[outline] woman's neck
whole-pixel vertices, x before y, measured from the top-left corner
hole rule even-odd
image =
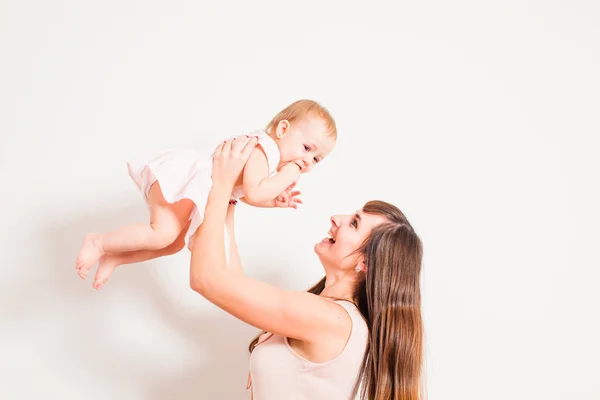
[[[321,293],[321,296],[329,297],[331,298],[347,300],[352,302],[354,299],[354,294],[357,282],[355,278],[350,278],[342,273],[336,274],[328,274],[326,276],[325,287]]]

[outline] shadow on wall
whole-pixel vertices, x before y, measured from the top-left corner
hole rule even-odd
[[[112,399],[130,398],[130,393],[140,393],[139,398],[155,400],[172,399],[248,399],[245,387],[248,368],[247,345],[257,330],[245,324],[220,310],[213,312],[191,312],[171,299],[149,263],[119,267],[103,289],[97,293],[91,286],[94,268],[83,283],[76,274],[74,261],[84,234],[90,231],[107,231],[121,224],[143,221],[147,216],[139,203],[113,213],[84,216],[42,230],[43,242],[36,259],[44,262],[35,269],[44,269],[46,278],[28,283],[28,294],[19,294],[5,320],[29,318],[36,321],[35,327],[44,331],[35,334],[36,356],[53,365],[53,373],[66,383],[75,379],[81,382],[96,381],[104,387],[116,381],[119,388],[126,387],[129,391]],[[146,307],[151,319],[145,328],[155,326],[168,331],[189,344],[185,370],[175,356],[165,354],[172,347],[167,343],[150,343],[136,340],[135,333],[120,331],[118,321],[123,319],[123,307],[127,307],[127,303]],[[188,264],[178,256],[175,267],[185,269],[181,273],[187,277]],[[188,280],[183,278],[175,291],[191,291]],[[278,276],[271,276],[264,279],[278,286]],[[206,301],[197,294],[199,304]],[[138,320],[144,316],[136,315]]]

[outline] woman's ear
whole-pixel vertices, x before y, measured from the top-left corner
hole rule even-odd
[[[361,271],[365,273],[367,272],[367,266],[365,262],[364,257],[361,256],[355,269],[357,273],[358,272],[362,272]]]

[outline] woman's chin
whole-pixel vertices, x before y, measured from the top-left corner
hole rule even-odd
[[[320,247],[322,246],[321,242],[317,242],[314,246],[313,249],[315,253],[319,254],[320,252]]]
[[[324,238],[324,239],[318,242],[314,245],[314,250],[317,254],[322,253],[328,250],[332,245],[332,244],[328,238]]]

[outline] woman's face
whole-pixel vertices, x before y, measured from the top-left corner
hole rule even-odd
[[[335,215],[330,218],[331,222],[331,227],[327,237],[315,245],[314,249],[325,268],[335,268],[343,270],[354,269],[362,260],[360,254],[354,253],[363,243],[369,236],[374,227],[386,221],[385,217],[379,215],[367,214],[361,210],[354,214],[344,215]]]

